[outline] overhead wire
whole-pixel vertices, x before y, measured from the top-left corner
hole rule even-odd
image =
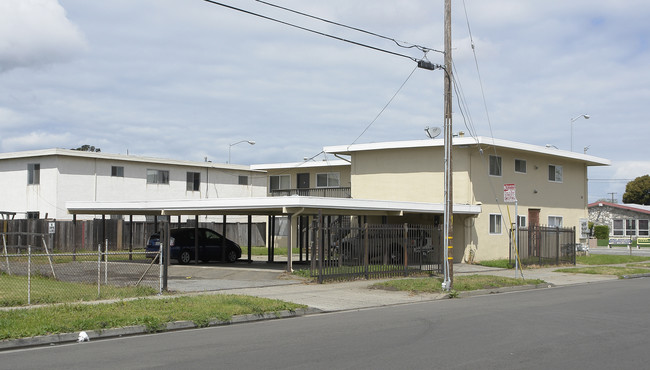
[[[215,5],[220,6],[250,15],[275,22],[298,29],[341,41],[373,50],[397,56],[409,59],[417,63],[419,60],[413,57],[403,54],[384,49],[359,42],[354,41],[308,28],[274,18],[247,10],[229,5],[213,0],[202,0],[205,2]]]
[[[273,7],[297,14],[303,16],[321,21],[330,24],[349,29],[370,35],[394,42],[398,47],[405,48],[416,48],[421,51],[426,53],[429,51],[434,51],[440,53],[445,53],[443,51],[419,45],[410,43],[405,41],[400,41],[390,37],[384,36],[380,34],[355,27],[349,26],[344,24],[329,20],[309,14],[285,7],[261,0],[254,0],[257,2]]]

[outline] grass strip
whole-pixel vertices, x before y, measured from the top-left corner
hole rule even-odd
[[[453,287],[455,291],[468,291],[513,286],[518,286],[544,283],[544,280],[534,279],[528,280],[489,275],[464,275],[455,277]],[[428,277],[426,278],[400,279],[377,283],[370,287],[378,289],[386,289],[391,290],[406,291],[414,293],[443,293],[441,285],[443,278],[439,277]]]
[[[288,310],[293,311],[306,306],[271,299],[234,295],[203,295],[192,297],[173,297],[158,299],[141,299],[104,304],[69,304],[29,309],[22,309],[0,312],[0,340],[13,339],[43,335],[115,328],[136,325],[143,325],[151,332],[160,331],[169,322],[189,320],[200,326],[207,326],[210,321],[217,320],[228,321],[235,315],[268,313]]]
[[[600,275],[612,275],[617,276],[621,278],[626,275],[642,274],[646,273],[650,273],[650,270],[642,268],[623,267],[615,266],[591,266],[587,267],[565,268],[554,270],[554,272],[575,273],[591,274]]]
[[[150,296],[159,293],[156,289],[145,286],[133,287],[135,286],[121,287],[106,285],[101,285],[101,294],[98,298],[97,283],[79,283],[58,281],[52,278],[36,275],[31,277],[32,288],[31,293],[31,304],[70,303],[68,302],[90,301],[101,299],[119,299]],[[2,273],[0,277],[0,307],[10,307],[27,305],[27,276],[10,275]]]
[[[650,261],[650,257],[638,256],[614,255],[608,255],[592,254],[588,256],[576,256],[576,264],[595,265],[604,265],[621,264],[635,262],[639,262]]]

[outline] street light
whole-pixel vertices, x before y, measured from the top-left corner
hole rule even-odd
[[[251,140],[242,140],[231,144],[229,144],[228,159],[228,163],[230,164],[231,158],[231,150],[232,146],[245,142],[251,145],[255,145],[256,142]]]
[[[577,120],[583,117],[586,119],[590,119],[590,115],[586,114],[582,114],[578,116],[573,118],[570,120],[571,126],[571,151],[573,151],[573,123]]]

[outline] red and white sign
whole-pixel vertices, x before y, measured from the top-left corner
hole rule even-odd
[[[517,201],[516,196],[516,188],[515,184],[504,184],[504,202],[509,203],[513,203]]]

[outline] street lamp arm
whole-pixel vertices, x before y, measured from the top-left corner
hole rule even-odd
[[[256,143],[255,141],[251,140],[242,140],[231,144],[229,144],[228,155],[228,162],[226,163],[230,164],[231,160],[231,150],[232,146],[245,142],[251,145],[255,145]]]

